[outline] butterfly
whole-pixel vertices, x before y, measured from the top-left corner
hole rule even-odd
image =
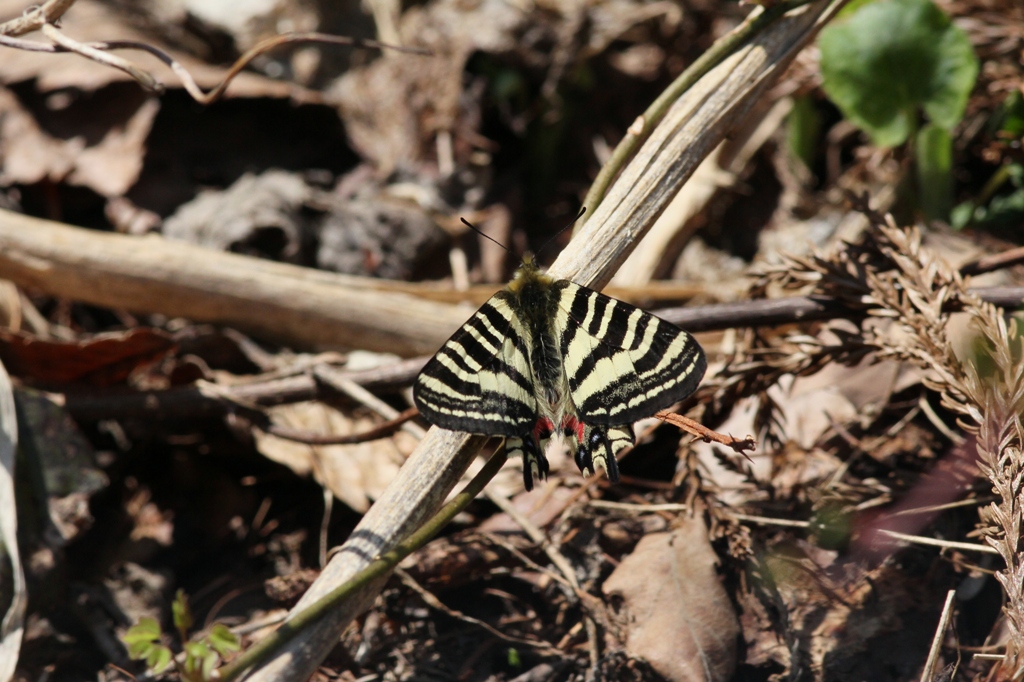
[[[602,468],[613,483],[619,479],[616,455],[634,443],[633,423],[668,407],[695,392],[707,368],[703,349],[689,333],[636,307],[577,284],[542,273],[532,255],[527,255],[509,285],[489,299],[440,349],[424,367],[412,386],[414,401],[422,416],[430,423],[449,430],[505,437],[508,454],[524,457],[524,486],[530,491],[535,479],[545,479],[550,468],[544,452],[553,436],[565,438],[581,472],[588,475]]]

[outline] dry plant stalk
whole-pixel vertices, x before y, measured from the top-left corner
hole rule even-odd
[[[1024,339],[1017,324],[1009,324],[1003,311],[970,293],[961,275],[923,247],[921,233],[916,228],[900,229],[891,218],[870,211],[863,200],[856,200],[857,207],[872,220],[873,232],[859,245],[844,244],[833,253],[788,258],[782,265],[765,270],[755,289],[764,292],[771,284],[789,290],[812,288],[814,293],[835,296],[854,308],[867,308],[870,314],[857,333],[841,332],[841,344],[829,346],[812,337],[793,334],[774,348],[755,350],[755,359],[733,366],[716,387],[718,400],[761,390],[783,374],[812,374],[830,361],[858,360],[869,353],[876,360],[891,359],[914,363],[927,371],[925,386],[939,393],[944,406],[958,415],[958,424],[976,438],[979,472],[990,480],[997,500],[981,510],[981,536],[1005,561],[1005,568],[996,574],[1007,595],[1004,611],[1010,636],[1002,669],[1011,676],[1024,670],[1024,549],[1021,544],[1024,429],[1021,418],[1024,408]],[[949,336],[950,309],[969,313],[979,335],[975,357],[959,359]],[[889,326],[871,322],[871,318],[891,319]],[[800,350],[790,355],[784,351],[795,347]]]

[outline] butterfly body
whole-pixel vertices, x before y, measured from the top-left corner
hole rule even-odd
[[[632,423],[676,402],[694,391],[707,366],[703,351],[689,334],[635,307],[573,283],[542,274],[531,256],[527,256],[509,286],[486,302],[428,362],[414,384],[414,400],[424,418],[442,428],[506,437],[509,454],[524,456],[524,482],[529,490],[535,479],[547,476],[548,464],[544,453],[551,438],[565,438],[579,468],[585,473],[604,468],[610,480],[618,480],[615,455],[633,443]]]

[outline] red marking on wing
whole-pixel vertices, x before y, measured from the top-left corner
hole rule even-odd
[[[533,435],[536,441],[539,441],[551,434],[553,430],[554,426],[552,421],[545,417],[541,417],[537,422],[534,428]]]

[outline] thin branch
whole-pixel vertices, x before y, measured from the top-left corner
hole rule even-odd
[[[995,254],[987,255],[977,259],[965,265],[960,268],[960,274],[967,276],[971,276],[986,273],[1024,263],[1024,247],[1017,247]]]
[[[35,5],[26,9],[22,16],[0,24],[0,36],[19,36],[41,29],[44,25],[54,23],[74,4],[75,0],[48,0],[40,5]]]
[[[874,307],[867,305],[857,308],[852,307],[841,300],[830,296],[814,295],[810,296],[792,296],[774,299],[756,299],[702,306],[661,309],[655,312],[659,317],[691,332],[711,331],[737,327],[763,327],[842,318],[854,320],[862,319],[869,316]],[[967,291],[988,303],[1010,310],[1018,309],[1024,302],[1024,287],[1005,286],[972,288]],[[943,312],[952,312],[957,310],[952,301]]]
[[[988,503],[997,499],[994,495],[981,498],[972,498],[946,503],[913,508],[896,511],[891,514],[892,517],[909,515],[928,514],[955,508],[968,507],[972,506],[976,507]]]
[[[736,452],[745,456],[745,451],[756,449],[756,443],[751,435],[743,439],[738,439],[730,435],[718,433],[689,418],[663,409],[654,416],[683,430],[707,442],[715,442],[731,448]]]
[[[0,34],[0,45],[16,49],[33,52],[58,53],[67,52],[67,50],[53,44],[41,42],[33,40],[27,40]]]
[[[544,566],[534,561],[522,551],[516,547],[507,539],[498,533],[491,532],[489,533],[483,533],[479,536],[486,541],[503,548],[520,561],[526,566],[549,577],[553,580],[572,590],[572,586],[567,579],[558,572],[547,566]]]
[[[807,521],[786,519],[745,514],[732,512],[728,512],[729,516],[737,520],[760,525],[799,528],[809,528],[811,524]]]
[[[228,70],[222,81],[205,93],[201,89],[186,69],[174,58],[156,48],[138,43],[132,44],[125,42],[108,44],[112,47],[143,49],[159,59],[177,75],[186,91],[197,101],[205,105],[212,103],[221,97],[230,83],[253,59],[281,45],[297,43],[315,43],[364,47],[375,49],[389,49],[409,54],[428,56],[432,53],[426,49],[397,46],[373,41],[313,32],[294,32],[270,37],[261,41],[244,53]]]
[[[571,588],[570,594],[574,601],[585,607],[587,603],[582,597],[582,592],[572,565],[556,546],[552,544],[541,530],[515,507],[510,501],[499,494],[486,489],[488,499],[514,520],[523,530],[532,541],[539,545],[551,561],[559,570],[568,582]],[[596,666],[599,660],[599,645],[596,626],[594,619],[585,608],[583,622],[587,633],[591,666]]]
[[[932,682],[935,668],[937,664],[939,655],[944,637],[952,616],[954,599],[957,591],[952,589],[947,592],[947,595],[939,621],[931,645],[928,657],[920,678],[921,682]]]
[[[1000,554],[995,548],[989,546],[976,543],[969,543],[943,540],[935,538],[906,534],[886,529],[879,529],[880,532],[895,539],[915,544],[938,547],[945,549],[953,549],[970,552],[976,552],[994,554]]]
[[[388,437],[400,430],[405,423],[416,417],[419,413],[416,408],[409,408],[394,418],[365,431],[356,434],[336,435],[329,435],[317,434],[304,430],[293,429],[277,424],[272,423],[260,428],[269,434],[284,439],[310,445],[343,445],[363,443]]]
[[[678,503],[644,504],[626,503],[603,500],[590,500],[587,505],[592,507],[641,513],[649,513],[666,511],[685,512],[691,511],[690,505]]]
[[[986,545],[944,540],[921,536],[911,535],[880,528],[880,532],[895,539],[914,544],[981,553],[998,554],[997,550]],[[760,516],[729,512],[730,516],[736,520],[765,525],[799,528],[810,528],[811,521],[794,520]]]
[[[0,26],[0,45],[16,49],[39,52],[58,53],[71,52],[128,74],[149,92],[162,93],[166,87],[154,76],[125,58],[110,54],[109,51],[118,49],[143,51],[157,58],[176,74],[185,90],[198,102],[205,105],[215,102],[223,95],[231,81],[255,58],[284,44],[315,43],[364,47],[372,49],[389,49],[409,54],[428,56],[433,54],[425,49],[390,45],[376,41],[312,32],[295,32],[270,37],[261,41],[236,60],[219,83],[204,93],[187,69],[172,56],[155,46],[136,41],[97,41],[83,44],[62,33],[42,11],[30,11],[20,18]],[[35,41],[19,40],[15,36],[40,29],[46,37],[53,41],[52,45]],[[16,22],[22,22],[7,32],[3,28]],[[74,0],[63,0],[69,7]]]
[[[385,418],[393,420],[399,417],[399,412],[366,388],[353,381],[342,372],[332,367],[321,365],[313,368],[314,376],[320,381],[324,382]],[[426,430],[416,424],[407,421],[399,427],[416,438],[422,440],[426,434]]]
[[[46,23],[41,28],[42,33],[59,47],[66,51],[75,53],[104,65],[123,71],[140,83],[144,89],[158,94],[164,92],[164,86],[154,76],[127,60],[119,56],[110,54],[102,49],[83,43],[74,40],[63,33],[52,24]]]
[[[111,418],[173,419],[182,417],[197,418],[219,418],[233,411],[237,404],[264,407],[338,396],[331,384],[319,381],[313,376],[305,373],[289,377],[257,377],[249,383],[221,387],[215,395],[197,385],[177,387],[164,390],[138,391],[127,392],[123,390],[93,389],[69,392],[63,395],[64,406],[74,418],[83,421]],[[409,385],[429,358],[423,357],[398,362],[387,366],[366,370],[338,372],[342,377],[370,391],[381,393],[391,393]],[[397,415],[385,415],[389,420]]]
[[[500,495],[486,491],[489,500],[516,522],[533,542],[541,548],[570,584],[574,592],[580,589],[573,567],[561,552],[554,546],[537,526],[516,509],[510,501]]]
[[[560,651],[549,643],[542,640],[527,639],[508,635],[481,620],[449,607],[442,602],[436,596],[421,585],[403,569],[396,568],[395,573],[406,586],[418,594],[425,603],[451,617],[480,627],[499,639],[516,644],[532,647],[546,655],[563,655]]]

